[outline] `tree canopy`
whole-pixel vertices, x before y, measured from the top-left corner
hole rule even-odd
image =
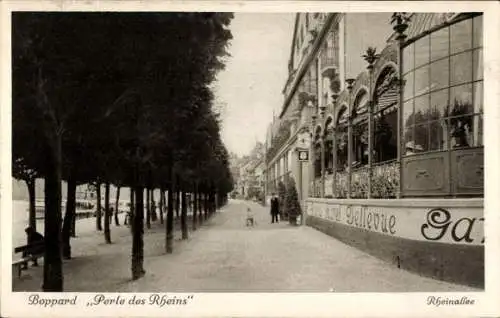
[[[223,69],[227,45],[232,36],[228,28],[233,15],[229,13],[105,13],[94,12],[54,13],[15,12],[12,19],[13,86],[12,90],[13,144],[12,156],[14,177],[23,179],[32,175],[46,179],[46,200],[45,235],[57,245],[57,233],[60,229],[60,187],[52,186],[63,180],[70,180],[75,184],[98,182],[107,184],[112,183],[139,189],[170,187],[175,173],[184,191],[192,190],[195,183],[206,193],[226,194],[232,190],[232,180],[228,162],[228,153],[221,140],[218,117],[213,107],[214,98],[210,88],[218,72]],[[56,291],[62,289],[62,281],[48,286],[43,289]],[[60,259],[48,257],[45,262],[57,264]]]

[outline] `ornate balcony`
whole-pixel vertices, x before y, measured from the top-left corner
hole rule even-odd
[[[321,75],[324,77],[330,78],[331,79],[336,73],[338,69],[338,57],[337,50],[333,47],[327,47],[322,50],[320,57]]]

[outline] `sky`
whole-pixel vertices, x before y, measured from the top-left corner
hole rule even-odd
[[[267,128],[273,117],[273,109],[277,116],[283,104],[282,90],[288,75],[288,63],[293,32],[294,13],[236,13],[230,26],[233,36],[228,50],[231,55],[226,62],[226,68],[218,74],[218,78],[215,87],[215,95],[218,102],[223,104],[222,119],[222,138],[228,150],[241,156],[249,153],[257,141],[264,142]]]

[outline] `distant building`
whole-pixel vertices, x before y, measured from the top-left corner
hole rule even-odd
[[[265,178],[264,171],[264,158],[265,146],[261,143],[257,143],[248,156],[246,156],[240,160],[238,174],[239,176],[236,188],[239,195],[246,199],[259,198],[264,195]]]
[[[285,99],[280,115],[269,126],[266,143],[266,195],[276,190],[278,182],[294,178],[308,225],[329,231],[334,236],[382,258],[423,274],[465,284],[484,286],[483,147],[483,44],[482,40],[483,20],[481,13],[416,13],[410,14],[367,13],[297,13],[289,62],[289,75],[283,91]],[[309,155],[308,161],[298,161],[299,150]],[[312,141],[305,148],[300,144],[305,135]],[[376,54],[367,50],[370,46],[377,48]]]

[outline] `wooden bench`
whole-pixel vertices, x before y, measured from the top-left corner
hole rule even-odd
[[[45,248],[44,242],[37,242],[39,243],[29,244],[22,246],[16,247],[14,250],[15,254],[22,253],[24,256],[20,259],[13,261],[12,265],[16,268],[18,276],[20,278],[23,267],[27,267],[29,261],[35,261],[39,258],[43,257]],[[31,252],[35,249],[35,253]]]

